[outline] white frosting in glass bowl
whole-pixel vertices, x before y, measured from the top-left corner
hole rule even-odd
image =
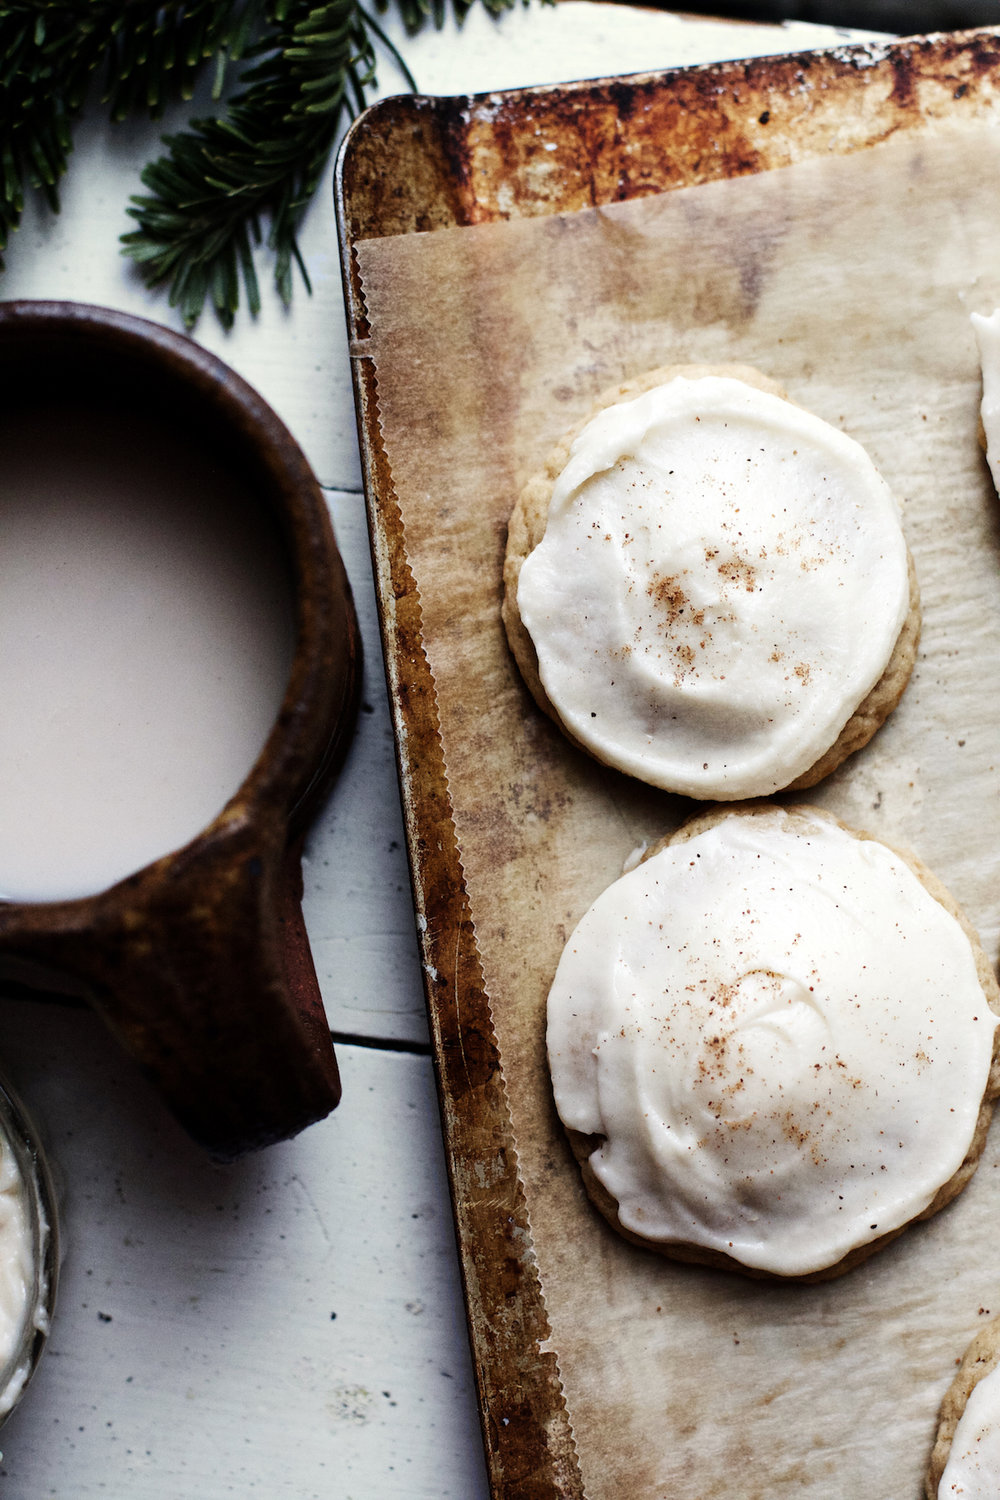
[[[859,443],[789,401],[728,376],[679,377],[601,411],[578,436],[553,491],[543,538],[522,564],[517,587],[518,612],[537,653],[540,682],[562,723],[576,740],[598,758],[648,783],[699,798],[734,799],[764,795],[788,786],[820,760],[884,672],[910,606],[908,558],[897,501]]]
[[[556,1105],[564,1126],[596,1139],[588,1162],[600,1186],[617,1202],[620,1225],[647,1241],[720,1253],[747,1268],[788,1277],[827,1270],[857,1248],[892,1234],[926,1209],[961,1168],[972,1143],[990,1077],[995,1026],[970,937],[901,856],[813,811],[766,808],[732,813],[651,856],[604,891],[580,922],[560,960],[549,998],[547,1043]]]
[[[49,1334],[57,1289],[59,1266],[59,1244],[56,1201],[51,1175],[34,1125],[7,1082],[0,1076],[0,1425],[19,1402],[41,1358]]]

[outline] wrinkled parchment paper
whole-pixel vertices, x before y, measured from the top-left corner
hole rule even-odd
[[[845,1278],[816,1287],[776,1286],[673,1264],[620,1241],[589,1206],[551,1105],[543,1048],[546,988],[570,928],[635,848],[676,824],[692,805],[642,788],[574,751],[528,699],[507,649],[498,611],[505,525],[518,490],[555,441],[610,384],[669,361],[752,363],[782,382],[793,398],[862,441],[900,497],[922,588],[924,623],[918,666],[900,707],[872,744],[810,796],[853,824],[914,848],[954,890],[996,958],[1000,920],[1000,541],[997,504],[977,442],[979,368],[969,314],[1000,304],[1000,130],[943,124],[864,151],[579,214],[363,242],[358,249],[377,373],[381,422],[422,607],[425,648],[434,676],[458,839],[501,1053],[542,1288],[588,1500],[696,1500],[802,1496],[916,1500],[940,1399],[968,1337],[1000,1303],[1000,1120],[972,1185],[957,1203]]]

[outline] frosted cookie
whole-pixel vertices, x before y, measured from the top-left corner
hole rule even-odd
[[[746,367],[671,367],[610,392],[595,415],[562,443],[521,495],[508,528],[503,616],[514,657],[534,698],[573,741],[598,759],[657,787],[702,799],[736,800],[814,784],[870,739],[900,698],[913,666],[919,629],[918,593],[896,500],[863,449],[849,437],[787,400],[777,386]]]
[[[971,315],[980,355],[982,374],[982,393],[980,409],[980,442],[985,452],[995,487],[1000,494],[1000,308],[988,317],[978,314]]]
[[[943,1400],[936,1439],[925,1481],[926,1500],[950,1500],[961,1495],[966,1500],[995,1500],[1000,1493],[1000,1319],[995,1319],[978,1333],[965,1352],[957,1373]]]
[[[713,810],[691,821],[602,894],[580,922],[563,952],[549,995],[547,1045],[555,1102],[596,1205],[627,1238],[671,1256],[769,1276],[819,1279],[842,1273],[897,1236],[910,1221],[932,1215],[962,1190],[980,1156],[1000,1079],[994,1055],[998,985],[975,936],[940,883],[917,862],[811,808],[758,803]]]

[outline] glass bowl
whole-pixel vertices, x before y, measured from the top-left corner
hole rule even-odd
[[[59,1236],[56,1198],[51,1173],[33,1121],[6,1079],[0,1074],[0,1426],[5,1422],[20,1400],[38,1364],[47,1341],[56,1298],[59,1269]]]

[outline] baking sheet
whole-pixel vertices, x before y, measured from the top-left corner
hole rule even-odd
[[[393,686],[402,693],[400,751],[459,1228],[495,1494],[615,1497],[917,1495],[938,1401],[966,1338],[1000,1295],[985,1254],[1000,1201],[996,1131],[972,1187],[938,1220],[915,1229],[851,1277],[819,1287],[775,1287],[668,1263],[619,1241],[589,1207],[551,1106],[544,1057],[544,993],[569,929],[634,848],[674,825],[691,805],[639,787],[572,750],[528,699],[507,651],[498,614],[504,527],[519,486],[604,386],[670,360],[752,362],[784,382],[795,398],[863,441],[901,498],[924,597],[924,630],[917,668],[901,706],[873,743],[811,796],[851,822],[912,846],[953,887],[995,958],[1000,927],[1000,784],[994,742],[1000,671],[1000,554],[996,502],[976,440],[979,377],[969,314],[1000,303],[1000,140],[981,38],[965,47],[977,60],[976,108],[912,110],[907,124],[857,151],[857,106],[838,149],[787,152],[783,163],[619,203],[418,234],[352,238],[367,476]],[[759,115],[766,70],[736,103]],[[901,51],[890,49],[868,66],[900,78]],[[490,1206],[509,1222],[501,1271]],[[451,966],[446,997],[439,964],[451,945],[470,959]],[[948,54],[953,97],[961,84],[954,47]],[[483,1077],[459,1077],[472,1054]],[[487,1222],[479,1256],[470,1241]]]

